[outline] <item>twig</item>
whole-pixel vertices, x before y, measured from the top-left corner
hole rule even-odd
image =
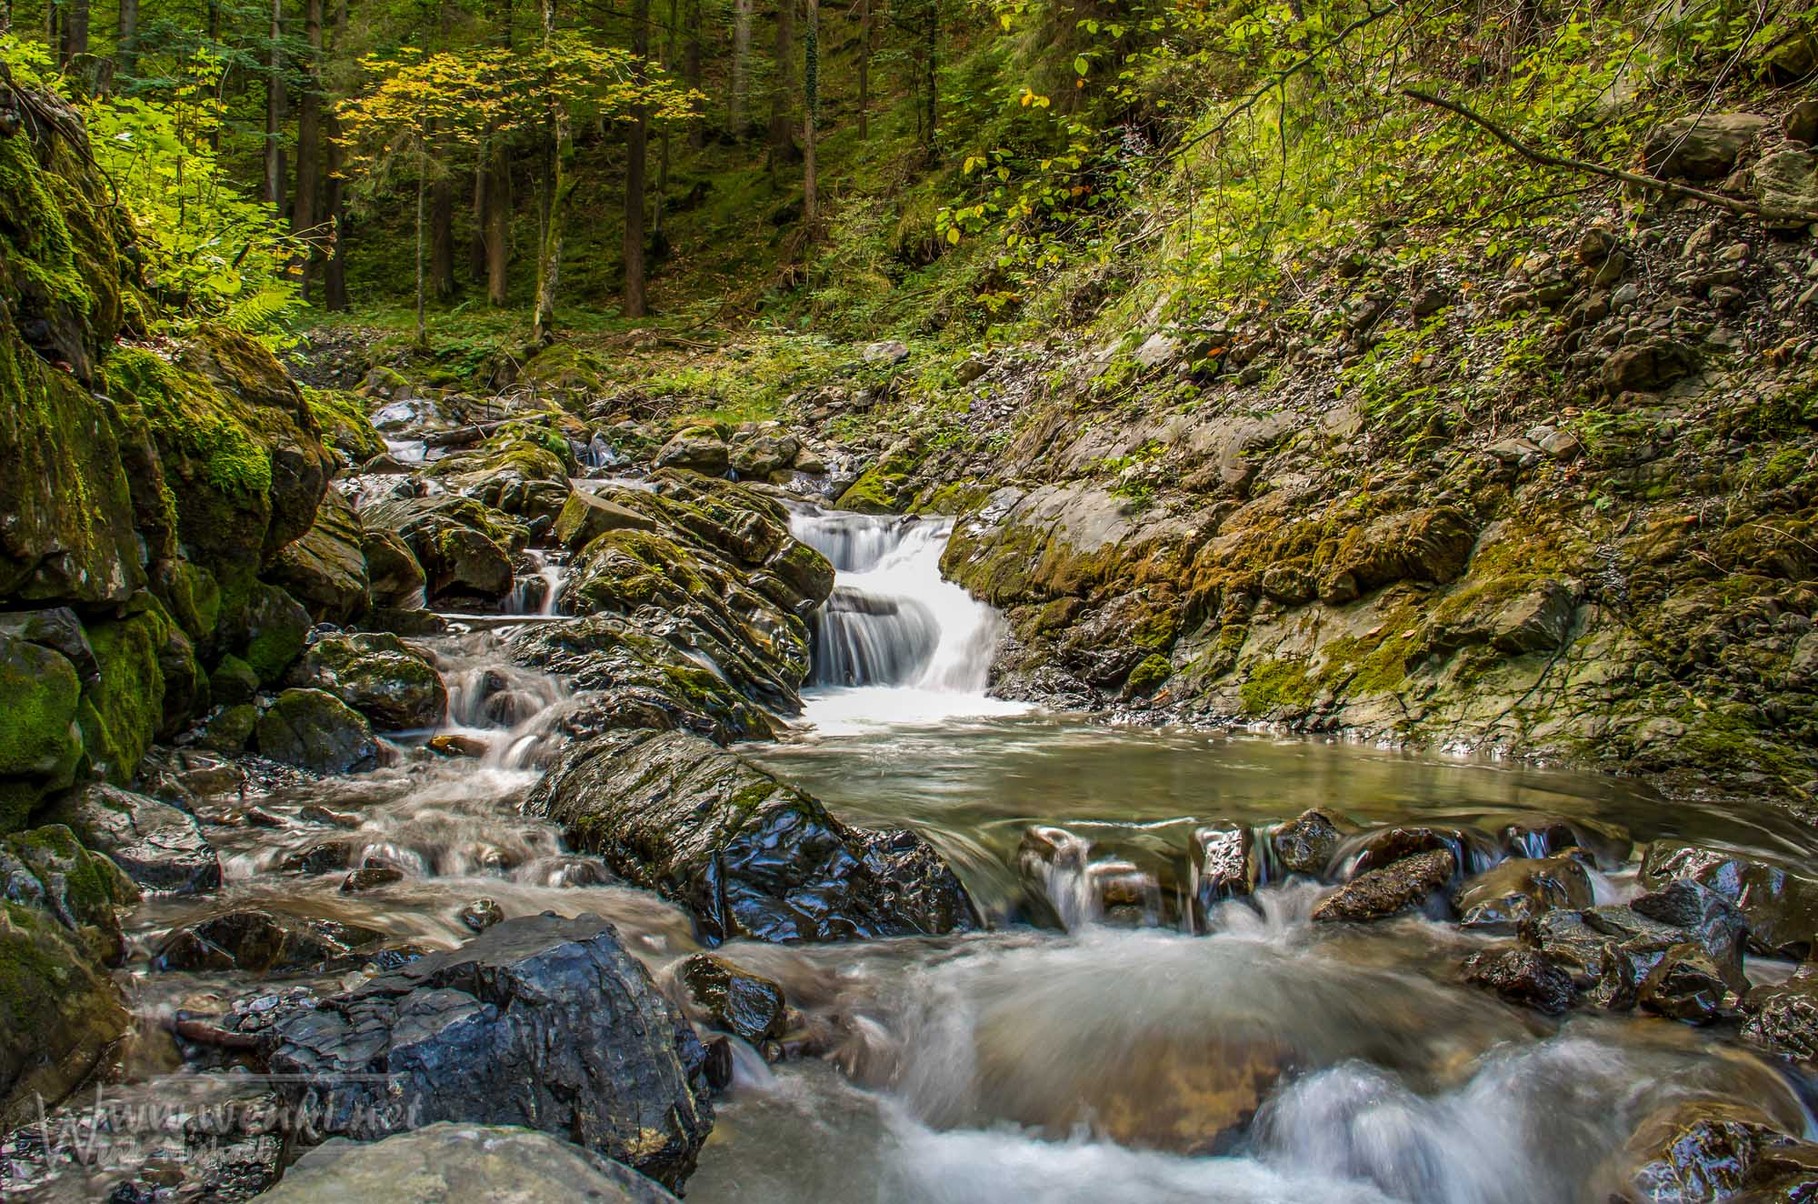
[[[1763,206],[1757,203],[1605,165],[1544,152],[1521,141],[1506,129],[1463,105],[1417,88],[1405,87],[1400,91],[1411,99],[1452,112],[1476,124],[1521,156],[1533,162],[1558,169],[1596,175],[1666,194],[1700,201],[1739,215],[1808,222],[1818,221],[1818,211]]]

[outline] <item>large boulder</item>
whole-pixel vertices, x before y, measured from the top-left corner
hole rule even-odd
[[[1620,1190],[1609,1195],[1612,1204],[1654,1204],[1661,1201],[1694,1202],[1738,1201],[1757,1202],[1810,1200],[1810,1186],[1796,1194],[1751,1194],[1777,1185],[1787,1172],[1789,1155],[1809,1165],[1813,1147],[1785,1131],[1780,1120],[1754,1104],[1694,1096],[1661,1107],[1638,1126],[1618,1160],[1624,1165]]]
[[[1818,966],[1807,962],[1785,982],[1759,988],[1749,993],[1744,1005],[1750,1016],[1742,1029],[1745,1039],[1797,1063],[1809,1071],[1818,1070]]]
[[[881,832],[850,828],[829,814],[819,801],[698,736],[684,732],[616,732],[569,748],[532,791],[523,808],[562,824],[572,847],[602,856],[616,873],[691,908],[703,938],[712,944],[739,937],[778,942],[819,941],[946,933],[974,925],[973,907],[959,881],[924,839],[908,830]]]
[[[390,529],[400,536],[426,575],[428,597],[497,601],[509,593],[513,583],[513,558],[528,543],[529,529],[507,515],[472,498],[445,494],[426,497],[386,499],[362,509],[360,517],[367,529]]]
[[[529,520],[552,519],[561,512],[572,491],[568,463],[532,434],[509,430],[493,437],[484,448],[449,455],[428,466],[427,475],[465,497],[472,498],[497,511]]]
[[[1679,879],[1700,882],[1730,901],[1741,912],[1751,943],[1764,952],[1799,956],[1811,950],[1818,935],[1818,881],[1756,859],[1672,841],[1655,841],[1645,850],[1638,875],[1640,884],[1656,891]]]
[[[710,427],[692,427],[679,432],[660,448],[653,461],[657,468],[683,469],[714,477],[724,476],[730,466],[731,450],[718,431]]]
[[[407,1117],[413,1125],[440,1121],[525,1126],[550,1132],[676,1187],[689,1175],[714,1118],[705,1083],[706,1053],[689,1025],[655,986],[610,924],[592,915],[567,919],[547,915],[503,921],[456,951],[428,955],[281,1023],[270,1066],[322,1100],[320,1131],[370,1140],[384,1135],[384,1117]]]
[[[321,774],[344,774],[373,768],[378,762],[379,748],[366,718],[332,695],[317,689],[285,689],[259,719],[254,735],[259,752],[266,757]]]
[[[324,495],[313,525],[304,535],[280,551],[270,577],[306,607],[316,621],[343,625],[362,614],[368,605],[369,583],[363,532],[356,512],[339,489],[331,487]]]
[[[219,889],[223,873],[217,854],[204,837],[193,815],[165,802],[105,784],[93,784],[60,803],[48,818],[71,827],[87,847],[106,854],[143,892],[189,896]]]
[[[554,533],[557,540],[572,550],[579,550],[608,531],[626,529],[654,532],[657,528],[655,519],[592,490],[582,489],[574,491],[567,499],[554,524]]]
[[[0,710],[0,833],[25,825],[39,797],[71,783],[82,755],[81,731],[75,726],[83,687],[76,669],[65,656],[50,648],[0,632],[0,694],[7,702]]]
[[[1644,147],[1644,155],[1649,171],[1658,176],[1676,175],[1695,180],[1721,180],[1732,171],[1743,151],[1771,124],[1768,118],[1756,114],[1729,112],[1684,117],[1660,126],[1649,135]]]
[[[439,674],[427,659],[390,633],[325,635],[311,646],[289,676],[293,685],[325,691],[365,715],[379,730],[394,731],[439,725],[447,708],[447,690]]]
[[[440,1122],[367,1144],[336,1138],[308,1152],[284,1174],[282,1182],[258,1198],[272,1204],[345,1204],[350,1201],[386,1200],[389,1204],[486,1204],[493,1201],[585,1201],[591,1204],[665,1204],[677,1198],[651,1180],[622,1165],[563,1140],[526,1128]]]
[[[362,548],[367,569],[371,602],[376,606],[397,609],[421,608],[426,602],[426,575],[411,549],[397,532],[380,528],[362,530]]]

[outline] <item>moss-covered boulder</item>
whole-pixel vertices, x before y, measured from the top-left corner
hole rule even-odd
[[[83,688],[74,667],[59,652],[0,633],[0,694],[7,702],[0,710],[0,779],[5,779],[11,789],[0,793],[0,833],[24,825],[36,800],[48,791],[70,785],[82,754],[81,731],[75,726]]]
[[[303,388],[302,395],[321,433],[322,441],[349,465],[358,465],[386,452],[385,444],[367,414],[363,400],[358,394],[342,390]]]
[[[189,675],[188,688],[194,690],[194,656],[185,664],[181,651],[169,649],[177,630],[162,609],[149,595],[141,595],[138,611],[120,618],[90,621],[85,630],[100,667],[97,679],[85,686],[77,715],[86,757],[94,775],[119,784],[130,782],[157,735],[170,729],[165,710],[166,664]]]
[[[580,489],[570,494],[555,522],[554,533],[556,540],[572,550],[579,550],[608,531],[626,529],[653,532],[656,528],[655,519],[590,490]]]
[[[373,606],[394,609],[420,609],[425,603],[426,575],[411,549],[396,531],[379,528],[362,530],[362,549],[367,569],[370,599]]]
[[[355,510],[338,488],[330,487],[323,497],[312,526],[302,536],[282,549],[268,576],[307,608],[314,620],[342,625],[361,615],[368,605],[369,583],[363,531]]]
[[[342,774],[370,769],[378,763],[379,749],[367,719],[337,698],[319,689],[285,689],[259,719],[255,733],[258,751],[266,757],[322,774]]]
[[[442,720],[447,707],[447,691],[439,674],[427,659],[404,644],[396,635],[385,633],[330,635],[313,644],[289,676],[293,685],[325,691],[364,714],[380,730],[400,730],[434,726]]]
[[[491,604],[508,595],[514,581],[513,558],[529,541],[529,529],[507,515],[472,499],[448,494],[422,498],[389,499],[362,510],[361,519],[368,529],[393,530],[404,542],[425,574],[428,597],[437,600],[473,599]]]
[[[66,927],[42,910],[9,902],[0,904],[0,1129],[26,1122],[35,1112],[39,1097],[50,1105],[64,1098],[104,1067],[131,1021],[113,981]]]
[[[471,498],[503,513],[530,520],[555,518],[572,492],[566,437],[540,428],[507,427],[479,449],[447,456],[428,466],[427,473],[461,496]]]
[[[265,685],[277,682],[302,653],[312,621],[308,611],[282,588],[258,581],[250,587],[238,646],[240,657]]]

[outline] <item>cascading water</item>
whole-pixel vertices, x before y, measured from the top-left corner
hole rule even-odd
[[[873,516],[803,509],[792,518],[793,535],[826,555],[837,571],[833,594],[813,618],[813,668],[805,701],[808,720],[823,730],[852,724],[930,722],[963,716],[1019,713],[1023,706],[985,697],[992,652],[1005,631],[1000,613],[941,576],[940,558],[953,529],[953,519]]]

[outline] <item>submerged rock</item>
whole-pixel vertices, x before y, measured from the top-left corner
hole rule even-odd
[[[334,696],[318,689],[286,689],[260,718],[255,731],[259,753],[274,760],[323,774],[343,774],[372,768],[378,763],[379,748],[366,719]]]
[[[532,791],[523,808],[562,824],[572,848],[601,855],[615,872],[690,908],[705,939],[713,944],[739,936],[781,943],[948,933],[974,925],[974,908],[958,880],[924,839],[906,830],[882,832],[850,828],[830,815],[819,801],[700,737],[678,732],[617,732],[569,748]]]
[[[1561,1014],[1572,1006],[1575,996],[1572,977],[1537,950],[1522,948],[1482,950],[1471,956],[1463,965],[1463,977],[1466,982],[1492,991],[1509,1003],[1550,1014]]]
[[[1551,909],[1588,907],[1594,902],[1590,878],[1583,865],[1570,854],[1542,859],[1515,858],[1503,862],[1469,881],[1452,899],[1461,926],[1512,933]]]
[[[1384,918],[1422,907],[1452,880],[1457,862],[1449,848],[1439,848],[1406,857],[1352,879],[1316,906],[1312,918],[1316,921],[1365,921]]]
[[[152,959],[152,968],[162,971],[216,971],[237,970],[250,973],[277,973],[315,968],[382,942],[384,933],[359,926],[267,908],[246,908],[209,917],[174,930],[161,943]]]
[[[380,730],[393,731],[439,725],[447,708],[447,690],[440,676],[428,660],[390,633],[329,635],[314,642],[289,677],[295,686],[322,690],[364,714]]]
[[[148,892],[189,895],[212,892],[221,886],[222,872],[218,856],[202,834],[193,815],[167,803],[104,784],[94,784],[59,805],[53,817],[75,831],[87,846],[106,854],[140,887]]]
[[[480,1204],[484,1201],[587,1201],[593,1204],[662,1204],[676,1200],[667,1190],[629,1168],[536,1130],[516,1127],[440,1122],[367,1144],[336,1138],[309,1152],[287,1171],[278,1186],[259,1198],[274,1204],[344,1204],[351,1201],[385,1200],[390,1204]]]
[[[677,977],[711,1025],[753,1044],[781,1038],[786,1028],[786,1002],[782,988],[773,981],[745,971],[731,962],[712,954],[695,954],[683,960],[676,970]]]
[[[428,955],[282,1022],[271,1062],[272,1072],[296,1076],[323,1101],[322,1132],[365,1139],[384,1137],[396,1122],[418,1125],[441,1121],[527,1126],[559,1135],[676,1187],[687,1178],[714,1119],[702,1076],[706,1055],[693,1031],[603,919],[545,915],[502,922],[456,951]]]

